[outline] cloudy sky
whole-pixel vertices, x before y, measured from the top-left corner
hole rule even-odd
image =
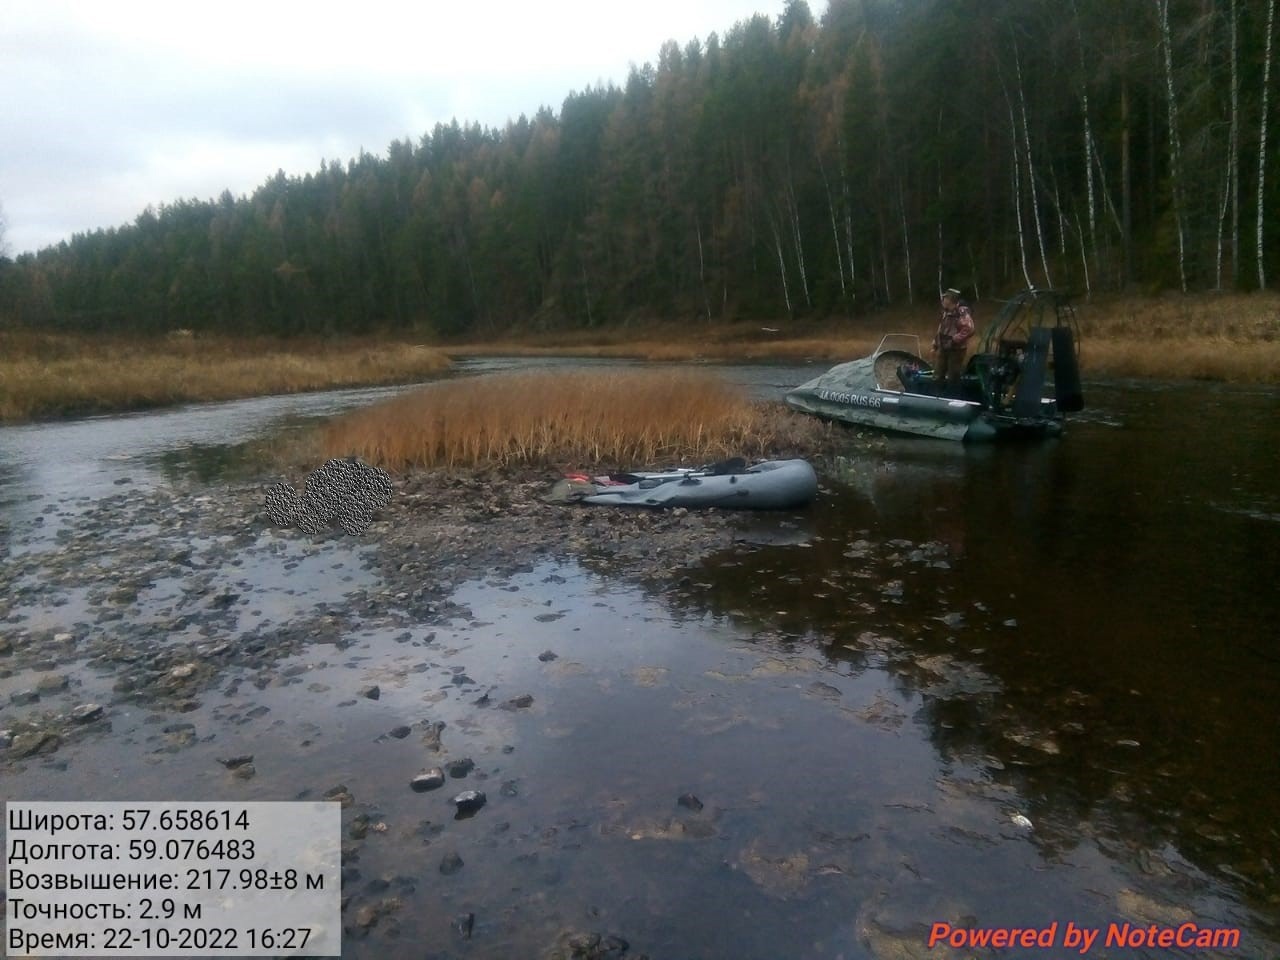
[[[216,4],[130,0],[15,0],[0,15],[0,207],[7,225],[4,240],[11,256],[55,244],[77,232],[129,223],[147,206],[182,198],[211,199],[226,189],[247,196],[278,169],[294,175],[317,170],[322,159],[346,161],[363,149],[382,156],[393,139],[418,138],[438,122],[475,121],[495,127],[546,104],[558,110],[567,92],[601,81],[624,82],[630,65],[656,60],[661,43],[721,33],[756,12],[777,17],[785,0],[490,0],[473,5],[453,0],[363,0],[298,2],[223,0]],[[826,5],[810,2],[817,15]]]

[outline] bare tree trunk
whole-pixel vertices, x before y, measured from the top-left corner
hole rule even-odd
[[[902,225],[908,304],[914,303],[912,274],[911,269],[911,258],[908,226],[906,216],[901,177],[899,175],[898,184],[899,206]]]
[[[1257,269],[1259,289],[1266,289],[1264,254],[1264,190],[1269,92],[1269,81],[1272,59],[1272,39],[1274,20],[1275,0],[1268,0],[1261,109],[1258,178],[1256,235]]]
[[[1087,205],[1090,244],[1095,265],[1098,261],[1098,248],[1096,226],[1096,213],[1093,169],[1093,139],[1090,120],[1085,49],[1078,8],[1077,4],[1073,0],[1072,7],[1076,23],[1078,50],[1081,72],[1080,98],[1082,111],[1084,154],[1084,165],[1086,173]]]
[[[1021,163],[1018,153],[1018,144],[1017,127],[1011,100],[1006,87],[1005,92],[1008,109],[1011,135],[1012,162],[1011,167],[1014,208],[1017,231],[1020,259],[1023,275],[1028,289],[1035,287],[1029,274],[1021,205],[1020,169]]]
[[[1171,189],[1178,238],[1180,285],[1183,293],[1187,292],[1186,261],[1180,170],[1180,140],[1178,132],[1177,106],[1173,78],[1171,39],[1168,20],[1168,0],[1155,0],[1160,20],[1161,39],[1164,53],[1167,107],[1169,128],[1170,171]]]
[[[1050,171],[1053,190],[1053,199],[1058,225],[1060,244],[1060,255],[1065,261],[1066,253],[1066,236],[1067,228],[1065,215],[1062,208],[1059,187],[1054,166],[1050,163]]]
[[[841,249],[835,208],[829,182],[820,153],[818,157],[820,172],[823,180],[827,198],[834,245],[838,263],[838,274],[841,288],[842,300],[847,299],[847,291],[844,274],[843,255]]]
[[[1087,174],[1086,178],[1087,194],[1087,210],[1089,226],[1089,235],[1095,264],[1098,258],[1098,249],[1096,227],[1096,212],[1093,169],[1093,140],[1090,125],[1088,107],[1088,92],[1083,92],[1081,96],[1084,128],[1084,161]]]
[[[973,252],[972,244],[967,241],[966,246],[970,262],[971,278],[971,285],[974,295],[975,301],[981,300],[980,286],[976,261]]]
[[[1121,86],[1121,130],[1122,224],[1121,229],[1122,239],[1123,283],[1126,287],[1132,280],[1132,207],[1130,131],[1130,111],[1127,79],[1123,79]]]
[[[807,280],[807,272],[805,263],[801,229],[797,204],[792,186],[789,179],[787,192],[789,204],[789,217],[792,228],[793,242],[795,247],[802,288],[806,307],[811,307],[811,300]]]
[[[1086,293],[1086,297],[1091,296],[1091,280],[1089,270],[1088,258],[1085,243],[1084,232],[1080,225],[1079,215],[1073,203],[1073,210],[1075,225],[1075,231],[1079,240],[1080,252],[1085,284]]]
[[[1239,195],[1240,170],[1239,159],[1239,98],[1238,51],[1238,6],[1236,0],[1231,0],[1230,13],[1231,104],[1231,123],[1228,167],[1231,186],[1232,219],[1231,236],[1231,289],[1239,289],[1239,242],[1240,238]]]
[[[593,328],[594,324],[591,309],[591,300],[588,277],[586,270],[585,261],[579,248],[580,270],[581,268],[585,303],[587,312],[588,326]]]
[[[1053,286],[1048,265],[1043,232],[1036,196],[1036,187],[1024,90],[1020,67],[1020,59],[1015,36],[1014,43],[1015,66],[1017,77],[1025,155],[1028,171],[1029,187],[1029,195],[1046,284],[1049,288]]]
[[[1110,214],[1118,234],[1123,238],[1125,233],[1124,222],[1120,214],[1116,209],[1106,179],[1105,167],[1095,141],[1091,139],[1093,160],[1098,176],[1098,191],[1102,197],[1102,203]]]
[[[710,322],[712,318],[706,287],[705,264],[700,225],[700,219],[695,214],[695,223],[699,262],[699,284],[707,320]]]
[[[1219,206],[1217,221],[1216,250],[1215,277],[1215,290],[1220,292],[1222,288],[1224,229],[1226,217],[1230,205],[1231,185],[1231,177],[1230,156],[1228,162],[1224,182],[1221,202]]]
[[[839,166],[844,218],[846,253],[849,270],[849,286],[851,298],[856,299],[856,283],[853,240],[851,204],[846,173],[845,150],[842,138],[837,130],[837,140],[839,151]]]
[[[888,248],[888,232],[885,224],[883,208],[877,217],[880,230],[882,271],[882,277],[886,303],[892,303],[892,296],[890,286],[889,255]]]
[[[778,262],[785,305],[790,318],[793,314],[787,280],[785,263],[779,230],[774,217],[770,214],[769,222],[775,243],[775,248]]]
[[[939,217],[937,225],[937,290],[939,294],[945,289],[943,282],[943,227],[941,217],[943,193],[942,189],[941,164],[939,160],[936,171],[938,206]],[[941,127],[941,116],[938,126]]]

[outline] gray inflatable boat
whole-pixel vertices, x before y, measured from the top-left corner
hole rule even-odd
[[[718,508],[768,510],[800,508],[811,502],[817,493],[817,478],[812,466],[803,459],[758,462],[749,466],[740,460],[741,467],[721,465],[696,469],[590,477],[579,474],[558,481],[547,499],[552,502],[579,502],[592,505],[661,508]]]

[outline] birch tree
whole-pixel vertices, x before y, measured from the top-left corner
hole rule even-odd
[[[1262,84],[1258,173],[1256,234],[1257,271],[1259,289],[1266,289],[1266,282],[1264,256],[1264,193],[1267,139],[1269,92],[1269,81],[1272,59],[1272,39],[1274,22],[1275,0],[1268,0],[1265,38],[1264,69]]]
[[[1184,220],[1180,172],[1181,162],[1181,152],[1178,128],[1178,116],[1172,60],[1172,47],[1168,16],[1168,0],[1155,0],[1158,14],[1161,46],[1163,51],[1168,127],[1171,197],[1174,212],[1178,244],[1178,261],[1181,292],[1187,292],[1186,258]]]

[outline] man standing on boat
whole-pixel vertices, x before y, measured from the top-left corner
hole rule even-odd
[[[939,394],[945,393],[952,396],[960,396],[960,381],[968,349],[968,344],[975,331],[975,324],[968,305],[960,301],[960,290],[949,288],[941,295],[941,321],[932,345],[935,356],[934,371],[934,382]]]

